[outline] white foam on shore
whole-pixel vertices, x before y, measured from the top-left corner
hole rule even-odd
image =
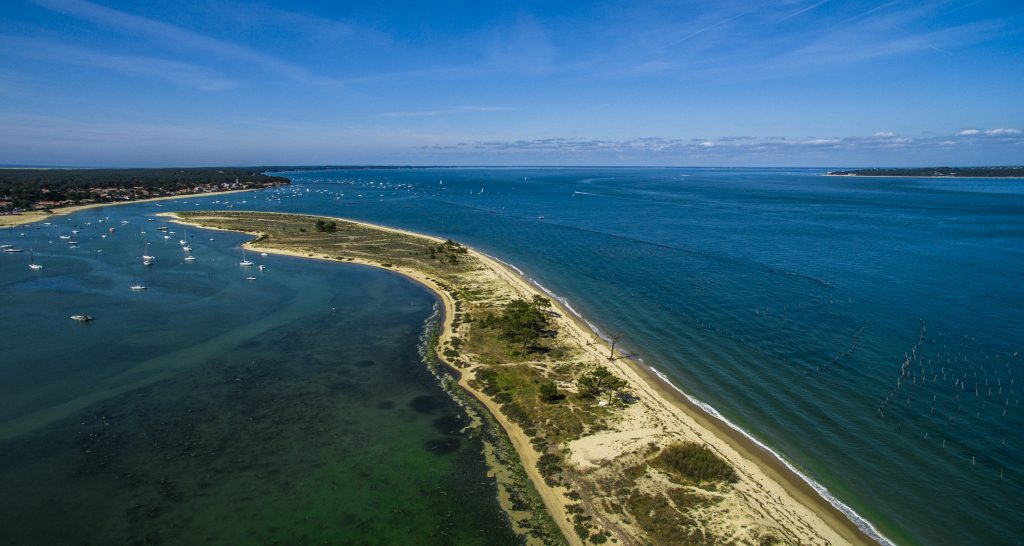
[[[625,356],[643,365],[665,383],[671,387],[704,412],[714,417],[769,453],[818,493],[827,502],[845,515],[859,529],[869,537],[881,544],[888,546],[896,546],[893,542],[880,533],[870,522],[829,492],[826,487],[802,472],[780,454],[728,419],[712,406],[687,393],[672,382],[669,377],[652,366],[647,366],[641,358],[622,351]],[[608,343],[613,341],[606,335],[596,326],[574,309],[566,298],[556,294],[515,266],[490,255],[486,256],[516,271],[519,275],[559,303],[588,326],[598,337]]]
[[[889,546],[896,546],[893,542],[880,533],[870,522],[861,516],[854,510],[830,493],[826,487],[802,472],[777,452],[737,425],[726,418],[712,406],[690,395],[677,386],[663,373],[652,366],[646,366],[650,371],[700,409],[719,420],[752,442],[768,452],[811,487],[831,505],[840,511],[864,533],[881,544]]]

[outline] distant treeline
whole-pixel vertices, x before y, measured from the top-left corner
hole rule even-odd
[[[236,168],[215,168],[88,169],[0,169],[0,210],[25,210],[59,204],[73,204],[83,202],[103,202],[180,194],[202,193],[221,190],[258,188],[290,183],[287,178],[261,174],[269,169],[262,167]]]
[[[1001,167],[938,167],[916,168],[873,168],[844,171],[829,171],[827,175],[844,176],[880,176],[903,177],[964,177],[987,178],[1014,177],[1024,177],[1024,166],[1003,166]]]

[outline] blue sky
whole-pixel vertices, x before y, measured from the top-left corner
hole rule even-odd
[[[311,2],[4,0],[0,26],[0,164],[110,166],[289,164],[773,165],[803,166],[1024,164],[1024,1],[795,0],[715,2]]]

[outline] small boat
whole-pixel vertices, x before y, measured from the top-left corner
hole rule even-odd
[[[265,252],[262,252],[260,255],[263,257],[267,257],[269,255]]]
[[[184,261],[189,262],[194,262],[196,259],[197,258],[191,255],[187,255],[184,259]]]
[[[245,250],[243,247],[241,251],[242,255],[242,261],[238,263],[240,266],[245,267],[251,267],[253,264],[253,262],[248,260],[245,255]]]
[[[143,264],[150,267],[155,260],[155,257],[148,254],[148,247],[150,243],[146,242],[144,248],[144,252],[141,258]]]
[[[252,276],[248,276],[247,275],[246,280],[251,281],[257,280],[256,277]]]
[[[30,249],[30,253],[29,268],[33,270],[42,270],[43,266],[34,262],[34,254],[32,249]]]
[[[69,235],[61,235],[60,234],[59,239],[63,240],[67,240],[71,239],[71,236]]]
[[[184,246],[182,247],[183,251],[188,252],[192,250],[193,249],[189,246]]]
[[[89,322],[93,320],[93,319],[94,318],[89,315],[72,315],[70,318],[73,320],[80,322]]]
[[[134,292],[139,292],[147,290],[148,287],[140,282],[139,281],[136,275],[133,274],[133,283],[130,287],[130,290]]]
[[[546,218],[542,215],[538,216],[537,217],[538,220],[542,220]]]
[[[261,264],[258,267],[259,270],[262,271],[266,271],[267,269],[265,265]]]
[[[9,248],[5,248],[3,251],[7,253],[20,253],[24,251],[21,249],[11,247]]]

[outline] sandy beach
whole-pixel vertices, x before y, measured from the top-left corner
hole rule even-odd
[[[804,479],[766,449],[694,403],[643,364],[621,357],[609,361],[610,347],[578,317],[558,301],[553,301],[559,341],[573,347],[577,363],[605,365],[627,384],[635,402],[623,409],[606,430],[582,436],[565,446],[572,469],[572,484],[585,492],[601,490],[600,485],[620,465],[653,445],[664,446],[680,441],[701,443],[730,464],[740,476],[737,482],[719,493],[717,502],[699,511],[700,524],[719,538],[742,543],[757,543],[768,537],[789,544],[872,544],[876,542],[809,485]],[[434,291],[444,305],[444,321],[438,345],[438,357],[459,373],[459,385],[486,406],[508,434],[544,504],[570,544],[584,544],[573,527],[569,509],[577,501],[567,497],[565,487],[548,485],[538,471],[537,462],[541,455],[521,428],[502,413],[501,405],[474,385],[471,377],[478,364],[467,354],[468,365],[457,366],[440,351],[454,336],[466,337],[469,325],[455,322],[457,298],[451,287],[418,270],[398,265],[385,266],[370,260],[347,258],[346,262],[381,267],[400,273]],[[519,297],[548,296],[525,275],[489,256],[468,248],[469,255],[483,266],[463,280],[473,286],[485,286],[505,301]],[[621,543],[641,544],[648,540],[636,524],[597,498],[584,496],[584,501],[604,527],[614,530]],[[336,258],[301,249],[277,247],[271,242],[247,242],[245,247],[255,251],[332,261]],[[370,229],[440,242],[437,238],[397,229],[339,218],[330,219]],[[179,222],[210,230],[208,225],[175,219]]]
[[[6,214],[0,215],[0,228],[11,228],[44,220],[55,217],[68,215],[85,210],[104,207],[179,199],[186,199],[192,197],[200,197],[256,191],[264,188],[247,189],[169,196],[165,196],[142,199],[96,203],[51,209],[50,213],[36,210],[18,214]]]

